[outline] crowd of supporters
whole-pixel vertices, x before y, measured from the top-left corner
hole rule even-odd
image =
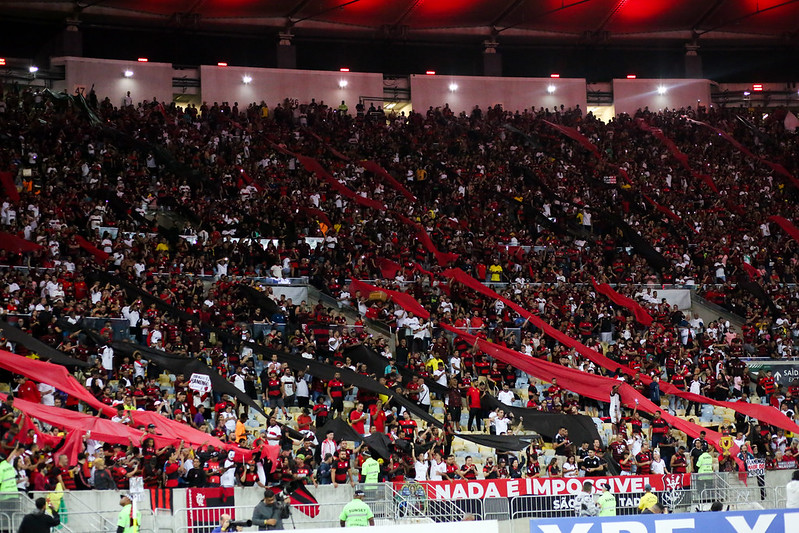
[[[797,139],[777,118],[738,109],[692,109],[623,116],[605,124],[577,109],[511,111],[496,107],[456,116],[446,107],[408,115],[348,114],[320,103],[189,106],[185,109],[151,102],[121,106],[106,100],[91,104],[99,125],[79,106],[12,85],[2,93],[0,170],[9,169],[20,200],[6,196],[0,207],[0,230],[40,245],[34,252],[3,246],[0,313],[36,338],[93,366],[74,373],[102,401],[119,409],[117,422],[126,423],[126,409],[155,410],[224,440],[252,447],[273,443],[283,451],[279,458],[240,463],[213,447],[156,449],[152,441],[112,447],[89,438],[76,465],[42,449],[20,430],[20,419],[8,402],[1,414],[2,450],[17,469],[20,489],[44,490],[60,482],[67,488],[123,488],[130,477],[143,475],[146,486],[252,485],[300,480],[338,484],[356,481],[368,447],[338,437],[313,435],[328,419],[343,413],[357,434],[387,433],[392,452],[379,469],[386,480],[595,475],[610,472],[608,453],[623,473],[690,472],[707,446],[629,411],[607,441],[572,443],[562,431],[554,440],[555,461],[536,444],[521,452],[476,458],[453,454],[453,435],[462,429],[511,434],[521,430],[502,409],[486,409],[480,398],[491,394],[504,404],[553,413],[587,413],[612,420],[609,404],[576,397],[553,383],[542,383],[471,349],[462,337],[445,336],[438,324],[447,324],[535,357],[596,374],[603,370],[552,340],[505,305],[440,276],[442,266],[407,219],[421,226],[441,253],[458,254],[451,263],[478,279],[501,284],[500,292],[570,336],[643,374],[716,399],[767,402],[793,419],[799,386],[781,387],[769,372],[752,379],[742,358],[792,359],[799,330],[799,313],[794,296],[796,243],[766,216],[796,217],[796,191],[791,182],[691,120],[703,121],[727,130],[759,157],[793,169]],[[272,412],[264,427],[256,427],[244,405],[216,391],[204,398],[188,387],[188,376],[167,374],[143,357],[117,355],[109,342],[124,341],[202,360]],[[445,418],[443,428],[424,427],[392,399],[267,360],[231,337],[363,373]],[[797,460],[797,443],[779,431],[738,415],[727,430],[747,452],[776,464]],[[738,333],[724,319],[708,323],[669,304],[656,293],[664,285],[687,286],[745,319]],[[274,283],[301,277],[339,302],[337,307],[278,297],[258,277]],[[377,294],[352,292],[347,279],[363,279],[410,294],[432,314],[421,319]],[[647,328],[594,290],[592,280],[619,284],[618,291],[638,300],[655,320]],[[78,403],[51,386],[21,380],[12,387],[19,398],[75,409]],[[384,203],[386,210],[373,209],[339,192],[290,153],[313,157],[355,195]],[[640,392],[673,413],[701,418],[703,406],[666,398],[636,377],[629,380]],[[361,344],[386,358],[386,372],[376,373],[347,357],[346,349]],[[661,129],[690,160],[694,173],[683,167],[660,141],[636,125],[635,117]],[[547,122],[578,128],[598,149],[598,156],[560,135]],[[128,282],[193,318],[184,319],[122,288]],[[657,269],[650,254],[623,236],[623,223],[667,261]],[[373,159],[415,196],[415,201],[360,162]],[[366,319],[389,325],[396,343],[370,334]],[[751,278],[743,263],[755,268],[766,298],[741,286]],[[240,290],[244,284],[273,299],[272,310]],[[74,327],[93,319],[101,341]],[[25,346],[5,340],[4,348],[27,356]],[[113,272],[112,281],[97,281],[94,270]],[[722,455],[717,468],[735,469],[734,461]],[[430,392],[435,383],[447,392]]]

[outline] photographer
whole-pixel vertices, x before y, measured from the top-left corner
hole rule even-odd
[[[283,508],[283,503],[277,503],[275,495],[272,491],[267,489],[264,493],[264,498],[255,508],[253,512],[252,521],[253,525],[259,526],[259,531],[276,530],[283,530],[282,518]]]
[[[220,522],[218,526],[210,532],[213,533],[218,533],[238,531],[243,531],[243,527],[249,527],[250,521],[242,522],[244,521],[232,521],[230,514],[224,514],[220,515]]]

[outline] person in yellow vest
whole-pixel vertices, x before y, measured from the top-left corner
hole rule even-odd
[[[338,107],[338,110],[339,114],[346,115],[348,111],[348,107],[343,99]]]
[[[597,500],[597,504],[599,507],[599,511],[598,516],[616,516],[616,511],[617,503],[615,497],[607,486],[605,486],[602,493]]]
[[[707,451],[703,452],[699,457],[696,464],[697,468],[697,473],[712,473],[714,470],[714,464],[713,455],[710,453],[713,451],[713,447],[709,446]]]
[[[645,486],[645,494],[641,498],[638,507],[640,511],[644,512],[650,510],[654,505],[658,504],[658,497],[652,493],[652,489],[651,485],[647,484]]]
[[[122,508],[119,513],[118,517],[116,533],[138,533],[141,520],[141,513],[137,510],[134,509],[132,500],[129,494],[123,493],[120,500],[120,504]]]

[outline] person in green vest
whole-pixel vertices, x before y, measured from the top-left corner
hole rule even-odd
[[[0,454],[0,512],[10,516],[13,513],[19,511],[19,496],[17,484],[17,472],[13,465],[13,463],[21,452],[18,442],[16,446],[6,457],[5,454]]]
[[[616,511],[617,503],[615,497],[607,486],[605,486],[602,493],[597,500],[597,503],[599,507],[599,511],[598,516],[616,516]]]
[[[364,483],[367,485],[373,485],[379,483],[380,465],[377,460],[371,457],[369,450],[363,450],[362,455],[366,458],[361,467],[361,474],[364,478]]]
[[[123,493],[120,500],[120,504],[122,508],[119,513],[118,517],[116,533],[138,533],[141,520],[141,513],[137,510],[134,509],[132,500],[129,494]]]
[[[363,500],[365,493],[361,490],[355,490],[354,495],[354,499],[344,506],[339,518],[341,527],[366,527],[375,525],[374,516],[370,508]]]
[[[707,451],[704,451],[699,457],[696,464],[697,468],[697,473],[711,473],[714,471],[713,462],[713,455],[710,453],[713,451],[713,447],[709,446]]]
[[[346,115],[348,111],[348,107],[343,99],[338,107],[338,110],[339,114]]]

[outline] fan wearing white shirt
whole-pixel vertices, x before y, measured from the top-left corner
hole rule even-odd
[[[506,382],[503,386],[503,390],[498,393],[497,399],[502,403],[509,406],[512,406],[514,399],[515,401],[515,396],[514,392],[510,390],[509,386]]]
[[[430,469],[430,481],[443,481],[444,477],[443,477],[447,472],[447,466],[440,453],[435,453],[434,458],[431,464]]]

